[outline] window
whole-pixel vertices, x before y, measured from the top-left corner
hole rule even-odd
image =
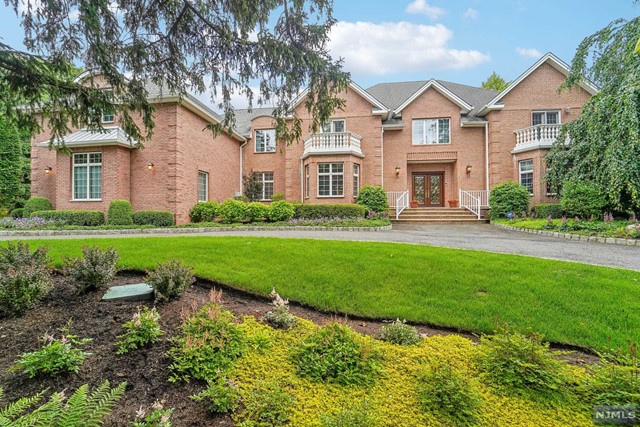
[[[446,118],[442,118],[440,119],[425,119],[413,120],[412,125],[412,140],[414,145],[431,144],[450,144],[450,119]]]
[[[343,183],[344,185],[344,178],[343,173],[344,169],[342,163],[318,163],[318,197],[326,196],[324,197],[335,196],[343,196],[344,192]]]
[[[527,159],[529,160],[524,160],[519,162],[519,180],[520,184],[527,188],[527,189],[531,195],[533,192],[533,163],[532,159]]]
[[[359,195],[360,177],[360,165],[358,164],[354,164],[353,167],[353,192],[355,198]]]
[[[102,196],[102,153],[73,153],[73,178],[72,176],[73,196],[73,200],[100,200]]]
[[[199,171],[198,174],[198,202],[204,202],[208,201],[209,174],[207,172]]]
[[[255,152],[275,152],[276,148],[276,134],[275,129],[264,129],[260,130],[255,130]]]
[[[113,123],[115,120],[114,112],[112,111],[107,111],[102,113],[102,123]]]
[[[322,132],[324,133],[328,133],[332,132],[337,133],[341,133],[346,131],[346,120],[344,119],[335,119],[322,125]]]
[[[274,190],[274,176],[273,172],[258,172],[253,174],[259,183],[261,183],[262,191],[261,200],[270,200],[273,194]]]
[[[557,109],[556,111],[536,111],[532,112],[532,125],[551,124],[560,124],[560,113]]]
[[[305,177],[305,197],[308,198],[310,197],[310,167],[309,165],[305,165],[304,169]]]

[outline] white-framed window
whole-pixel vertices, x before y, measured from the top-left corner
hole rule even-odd
[[[274,190],[274,172],[257,172],[253,174],[256,177],[257,181],[261,183],[262,187],[262,191],[261,200],[271,200]]]
[[[322,125],[322,133],[339,133],[346,132],[346,119],[333,119],[328,122]]]
[[[560,124],[560,110],[550,110],[548,111],[536,111],[532,112],[532,125],[553,124]]]
[[[353,167],[353,192],[355,198],[359,195],[360,181],[360,165],[358,164],[354,164]]]
[[[413,145],[434,144],[450,144],[450,118],[438,118],[436,119],[416,119],[412,121],[412,141]]]
[[[104,111],[102,115],[102,123],[113,123],[115,120],[115,116],[113,111]]]
[[[255,131],[255,153],[270,152],[276,152],[276,133],[275,129],[260,129]]]
[[[73,169],[72,182],[73,200],[101,200],[102,196],[102,152],[93,152],[89,153],[73,153]]]
[[[305,165],[304,169],[305,179],[305,198],[309,198],[310,196],[310,167],[309,165]]]
[[[344,167],[343,163],[318,163],[318,197],[335,197],[344,195]]]
[[[209,173],[202,171],[198,171],[198,202],[204,202],[208,201],[209,187]]]
[[[519,161],[519,183],[525,187],[531,195],[533,192],[533,161],[534,160],[530,159]]]

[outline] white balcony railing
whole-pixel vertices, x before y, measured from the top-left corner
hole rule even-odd
[[[304,142],[304,153],[303,158],[313,155],[332,154],[351,154],[363,158],[364,156],[361,149],[361,137],[355,133],[349,132],[331,132],[329,133],[316,133],[308,136]]]
[[[536,125],[526,128],[514,131],[516,138],[516,144],[514,152],[526,151],[531,149],[544,148],[550,148],[557,139],[560,132],[561,126],[560,124],[550,124],[548,125]]]

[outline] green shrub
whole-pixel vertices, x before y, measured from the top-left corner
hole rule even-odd
[[[549,216],[553,219],[561,218],[564,212],[561,204],[543,204],[545,203],[536,205],[532,208],[532,214],[535,213],[536,218],[548,218]]]
[[[189,214],[191,221],[195,223],[206,222],[213,222],[218,214],[218,210],[219,206],[217,202],[213,201],[209,201],[205,202],[200,202],[195,205],[191,210]]]
[[[193,400],[200,401],[206,401],[209,405],[209,410],[214,413],[227,413],[235,411],[239,407],[240,401],[240,396],[237,385],[224,377],[219,377],[214,380],[207,381],[207,388],[201,392],[191,397]]]
[[[53,210],[53,207],[51,203],[47,198],[41,197],[32,197],[25,203],[23,213],[23,217],[30,217],[33,212],[40,211],[44,211]]]
[[[118,271],[116,264],[119,259],[118,252],[113,248],[102,250],[96,246],[89,247],[83,246],[82,251],[83,257],[74,259],[68,258],[64,260],[63,269],[68,281],[77,289],[78,293],[83,293],[99,289],[108,285],[113,279]]]
[[[156,303],[162,303],[181,296],[191,284],[195,282],[195,278],[193,275],[193,270],[176,259],[164,263],[158,264],[153,272],[147,272],[147,276],[144,281],[154,289]]]
[[[633,404],[638,405],[640,402],[640,370],[636,360],[631,359],[627,360],[605,355],[598,364],[592,366],[592,372],[579,387],[582,396],[589,404],[596,405],[626,405]]]
[[[160,316],[155,308],[150,309],[146,307],[139,307],[131,320],[122,325],[125,330],[124,334],[118,336],[117,347],[117,354],[124,354],[128,352],[159,341],[161,337],[164,333],[159,324]]]
[[[589,219],[593,217],[600,220],[606,207],[606,202],[605,193],[597,184],[589,182],[573,182],[569,181],[564,183],[562,192],[561,203],[563,209],[568,215],[572,217],[576,216],[585,219]]]
[[[490,208],[490,215],[492,219],[503,218],[509,213],[520,215],[527,212],[530,198],[528,190],[523,186],[516,182],[512,181],[508,181],[496,186],[491,190],[489,202]]]
[[[132,427],[173,427],[170,419],[173,413],[173,408],[164,409],[163,404],[157,400],[152,406],[148,412],[142,408],[136,412],[136,419],[132,422]]]
[[[52,286],[51,276],[48,267],[49,261],[46,248],[41,246],[31,254],[28,244],[21,242],[16,244],[9,242],[6,248],[0,247],[0,311],[15,315],[21,314],[39,302],[46,294]]]
[[[307,337],[299,346],[292,351],[292,360],[297,369],[298,375],[317,381],[333,382],[344,385],[372,385],[381,370],[379,352],[371,346],[369,342],[346,326],[335,323],[330,323]]]
[[[417,344],[421,341],[421,337],[418,331],[415,327],[408,325],[404,322],[398,319],[395,321],[381,327],[380,339],[394,344],[405,345],[413,345]]]
[[[424,411],[431,412],[449,420],[457,426],[475,425],[475,419],[481,403],[481,395],[475,386],[469,379],[469,373],[458,372],[449,366],[443,365],[428,370],[422,377],[418,386],[419,401]]]
[[[243,354],[246,348],[246,339],[243,330],[235,323],[233,314],[223,309],[219,303],[220,299],[220,292],[211,297],[211,301],[203,306],[183,322],[180,327],[183,333],[172,339],[174,344],[168,353],[173,361],[170,367],[172,373],[170,378],[172,382],[183,380],[187,382],[191,379],[211,380],[223,375],[231,368],[235,360]]]
[[[151,225],[157,227],[167,227],[171,226],[175,224],[174,217],[173,213],[168,211],[148,210],[143,210],[137,211],[133,214],[133,223],[136,225]]]
[[[273,303],[275,307],[273,311],[269,311],[262,317],[262,321],[277,329],[281,329],[286,330],[295,325],[296,321],[295,317],[289,312],[288,300],[282,299],[278,293],[273,289],[270,295],[273,299]]]
[[[24,208],[15,208],[17,209],[13,209],[10,213],[11,218],[17,219],[19,218],[23,218],[24,216]]]
[[[66,225],[81,226],[97,226],[104,225],[104,213],[100,211],[86,210],[49,210],[47,211],[36,211],[29,216],[34,217],[38,217],[47,220],[55,221],[63,223]]]
[[[19,358],[15,365],[10,368],[11,371],[21,371],[29,376],[29,378],[34,378],[38,376],[55,376],[61,373],[78,372],[85,359],[89,354],[80,349],[92,339],[78,339],[78,336],[70,334],[67,326],[61,330],[61,337],[57,339],[51,335],[47,334],[42,338],[43,346],[39,349],[30,353],[23,353]]]
[[[278,201],[271,203],[268,212],[267,217],[269,221],[274,222],[283,221],[287,221],[292,218],[295,212],[294,206],[290,203],[285,201]]]
[[[366,207],[367,211],[373,211],[379,213],[385,212],[389,207],[386,193],[381,186],[363,186],[360,190],[357,199],[357,203]]]
[[[274,381],[266,382],[264,381],[257,384],[255,389],[243,399],[244,410],[238,417],[238,427],[279,427],[288,425],[292,414],[292,407],[295,399],[278,384]]]
[[[377,419],[370,411],[366,402],[364,402],[352,408],[341,410],[331,415],[322,414],[320,417],[320,421],[321,427],[372,427],[377,425]]]
[[[132,207],[130,202],[126,200],[113,200],[110,204],[108,209],[107,218],[107,225],[133,225],[133,212]]]
[[[295,213],[294,218],[305,219],[333,218],[352,219],[364,218],[367,213],[367,208],[362,205],[356,204],[299,204],[295,206]]]
[[[273,202],[286,200],[285,199],[285,196],[281,193],[275,193],[273,194],[272,195],[270,200]]]
[[[269,211],[269,206],[266,205],[260,202],[250,202],[245,204],[244,209],[244,217],[250,222],[256,222],[264,220],[267,216]]]
[[[230,199],[228,199],[218,207],[218,215],[221,222],[227,224],[236,223],[240,222],[245,219],[245,208],[246,202]]]
[[[81,386],[67,398],[65,392],[56,393],[52,394],[49,400],[35,409],[28,411],[42,399],[44,391],[32,397],[24,397],[0,410],[0,425],[4,426],[25,427],[37,426],[58,427],[76,427],[99,426],[103,425],[103,418],[109,414],[118,400],[123,396],[127,383],[123,382],[116,387],[112,389],[109,382],[105,381],[94,391],[90,393],[86,384]],[[2,389],[0,389],[0,400],[2,397]]]

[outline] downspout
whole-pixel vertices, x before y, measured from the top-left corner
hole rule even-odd
[[[489,127],[489,123],[488,120],[485,124],[485,155],[486,183],[486,190],[488,194],[490,190],[490,184],[489,179],[490,181],[489,162],[489,142],[488,133]]]
[[[304,159],[300,158],[300,182],[301,198],[300,202],[304,204],[304,192],[305,190],[304,186],[306,182],[306,176],[304,176]]]
[[[249,141],[247,139],[240,147],[240,167],[239,184],[240,194],[244,193],[243,192],[243,148],[247,145]]]
[[[381,125],[381,186],[384,190],[384,129]]]

